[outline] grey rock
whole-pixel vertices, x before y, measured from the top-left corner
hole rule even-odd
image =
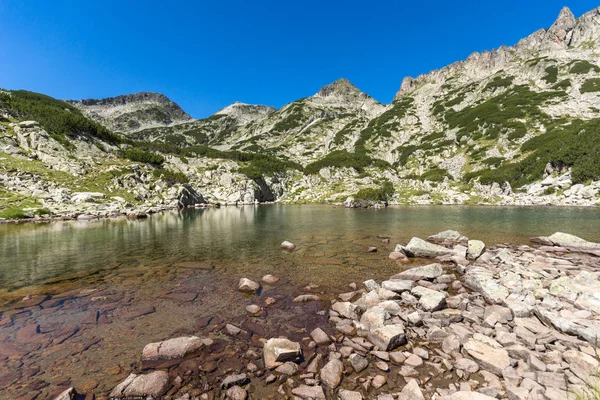
[[[391,280],[409,280],[413,281],[426,280],[432,280],[442,275],[443,273],[443,269],[441,264],[436,263],[420,267],[413,268],[402,272],[392,277]]]
[[[331,343],[331,340],[327,334],[320,328],[315,328],[310,334],[311,338],[319,345],[327,345],[327,344]]]
[[[487,344],[477,340],[470,339],[463,346],[467,353],[477,361],[483,367],[498,376],[502,376],[502,371],[506,368],[511,365],[511,360],[506,349],[492,347]]]
[[[408,255],[415,257],[424,258],[433,258],[450,254],[454,251],[442,246],[430,243],[419,238],[413,237],[410,241],[405,248]]]
[[[399,395],[398,400],[425,400],[425,398],[415,379],[411,379],[403,388]]]
[[[366,368],[368,367],[368,361],[362,356],[358,354],[351,354],[349,357],[349,361],[354,371],[358,373],[362,371]]]
[[[382,282],[382,288],[398,293],[400,293],[411,290],[414,284],[414,280],[389,280]]]
[[[308,400],[319,399],[325,400],[326,399],[324,391],[321,386],[314,386],[300,385],[298,388],[292,389],[292,394],[302,399]]]
[[[260,284],[249,279],[245,278],[241,278],[238,284],[238,290],[244,292],[253,293],[257,292],[260,288]]]
[[[283,363],[287,361],[298,361],[302,355],[302,351],[299,343],[293,342],[287,339],[281,338],[271,338],[265,343],[263,351],[264,362],[266,368],[271,369],[275,368]]]
[[[143,398],[150,397],[157,398],[163,395],[168,388],[168,374],[163,371],[155,371],[150,373],[141,375],[131,374],[111,391],[110,397],[122,398],[135,397],[139,397]]]
[[[382,351],[390,351],[407,343],[406,336],[402,325],[388,325],[368,333],[368,339]]]
[[[341,389],[338,393],[339,400],[363,400],[363,396],[360,392],[345,390],[346,389]]]
[[[192,356],[198,352],[204,345],[203,340],[195,336],[190,337],[180,337],[160,342],[147,344],[144,348],[142,354],[142,363],[144,367],[155,366],[159,364],[164,367],[166,363],[172,365],[188,356]]]
[[[478,240],[469,240],[468,243],[468,247],[467,254],[466,258],[469,260],[474,260],[478,259],[485,250],[485,245],[482,241]]]
[[[338,387],[341,382],[343,370],[343,364],[340,360],[336,359],[332,359],[321,369],[320,376],[323,383],[329,388],[333,390]]]
[[[418,287],[413,288],[411,292],[414,295],[419,298],[418,304],[426,311],[432,312],[445,308],[445,296],[443,293],[432,290],[421,286],[416,286]]]
[[[227,389],[232,387],[233,386],[246,384],[249,380],[246,374],[242,373],[244,374],[235,374],[227,376],[223,381],[221,385],[222,388]]]

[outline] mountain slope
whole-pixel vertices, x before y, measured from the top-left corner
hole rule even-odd
[[[123,95],[111,98],[99,99],[91,99],[68,102],[78,108],[90,118],[102,124],[113,131],[128,133],[151,127],[164,126],[169,126],[194,120],[182,110],[180,106],[170,100],[162,94],[145,92]]]
[[[391,105],[381,104],[343,78],[325,86],[312,96],[294,101],[278,109],[236,102],[208,118],[196,121],[163,95],[144,93],[108,99],[63,102],[40,94],[23,91],[0,91],[0,217],[48,212],[74,216],[83,212],[108,215],[114,212],[152,210],[206,202],[235,204],[259,201],[343,203],[353,207],[386,203],[437,204],[526,204],[593,205],[600,202],[600,7],[576,19],[566,7],[551,28],[539,30],[513,46],[470,55],[468,59],[414,78],[405,78]]]

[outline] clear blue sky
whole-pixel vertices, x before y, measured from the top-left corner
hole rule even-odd
[[[428,1],[376,1],[337,0],[271,1],[253,0],[143,1],[1,0],[0,5],[0,87],[37,91],[62,99],[98,98],[142,91],[162,92],[179,104],[194,117],[202,118],[235,101],[280,106],[296,99],[312,95],[324,85],[343,76],[381,102],[391,102],[404,76],[415,76],[465,58],[472,52],[495,48],[502,44],[511,45],[539,28],[551,26],[563,5],[569,6],[577,17],[600,4],[582,0]]]

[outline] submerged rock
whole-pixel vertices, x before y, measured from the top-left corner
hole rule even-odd
[[[164,394],[168,388],[168,376],[167,372],[161,371],[156,371],[143,375],[130,374],[127,378],[113,389],[109,396],[115,398],[145,398],[147,397],[158,398]]]
[[[317,399],[320,400],[324,400],[326,399],[324,391],[321,386],[316,386],[300,385],[300,386],[292,390],[292,394],[302,399],[309,400]]]
[[[281,243],[280,247],[285,250],[289,251],[293,251],[296,247],[294,244],[288,241],[285,241]]]
[[[238,285],[238,290],[243,292],[252,293],[256,293],[260,288],[260,284],[249,279],[245,278],[241,278]]]
[[[192,337],[182,337],[170,339],[165,341],[147,344],[144,348],[142,354],[142,364],[144,368],[155,367],[159,365],[163,367],[173,365],[179,362],[186,357],[192,356],[198,352],[204,345],[203,340],[193,335]]]
[[[70,388],[64,391],[55,398],[54,400],[74,400],[76,399],[78,395],[76,391],[73,387],[70,387]]]

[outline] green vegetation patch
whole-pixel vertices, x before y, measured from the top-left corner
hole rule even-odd
[[[503,77],[501,76],[497,76],[484,87],[484,91],[490,90],[494,90],[500,88],[504,88],[508,87],[513,84],[514,78],[515,77],[509,76]]]
[[[598,65],[593,64],[586,60],[577,60],[579,61],[574,61],[570,70],[570,73],[579,74],[586,74],[590,72],[590,71],[597,72],[595,73],[600,72],[600,67],[596,66]]]
[[[394,188],[391,182],[385,181],[380,187],[374,188],[365,188],[360,190],[353,196],[357,200],[363,200],[379,202],[387,202],[391,199],[395,192]]]
[[[365,152],[367,143],[376,138],[387,138],[391,137],[392,132],[396,130],[400,125],[399,121],[406,116],[413,105],[414,99],[408,96],[395,101],[390,109],[371,121],[365,129],[361,131],[359,138],[355,144],[355,148],[357,152]]]
[[[565,79],[555,84],[552,88],[555,90],[564,90],[568,89],[571,85],[571,80],[569,79]]]
[[[494,170],[485,170],[473,172],[465,175],[464,180],[468,181],[475,178],[479,178],[481,183],[485,184],[509,182],[514,187],[519,187],[542,178],[545,167],[549,162],[561,163],[572,167],[572,178],[574,183],[582,183],[587,181],[600,179],[600,142],[597,137],[600,130],[600,118],[588,121],[576,120],[566,125],[551,125],[547,133],[535,137],[524,143],[521,150],[526,156],[518,161],[505,164]]]
[[[153,153],[148,151],[136,148],[128,148],[121,151],[121,156],[132,161],[158,165],[164,163],[165,159],[162,155]]]
[[[304,169],[305,174],[316,174],[323,168],[329,167],[348,168],[352,168],[361,174],[366,167],[372,166],[382,168],[388,168],[391,166],[387,162],[380,160],[374,159],[363,153],[351,153],[344,150],[338,150],[327,154],[324,158],[307,165]]]
[[[83,134],[87,134],[102,140],[115,144],[121,143],[121,137],[83,115],[77,108],[63,101],[41,94],[22,90],[18,90],[7,93],[0,92],[0,109],[6,110],[11,116],[23,120],[34,120],[39,122],[48,133],[57,135],[72,136]]]
[[[558,79],[558,67],[556,66],[550,66],[545,69],[546,74],[542,79],[547,82],[545,83],[551,84],[556,83]]]
[[[152,172],[154,177],[160,179],[164,180],[168,186],[172,186],[178,183],[184,184],[189,182],[189,178],[184,174],[180,172],[176,172],[166,169],[154,169]]]
[[[594,78],[586,81],[581,87],[580,92],[583,93],[599,92],[600,90],[600,78]]]

